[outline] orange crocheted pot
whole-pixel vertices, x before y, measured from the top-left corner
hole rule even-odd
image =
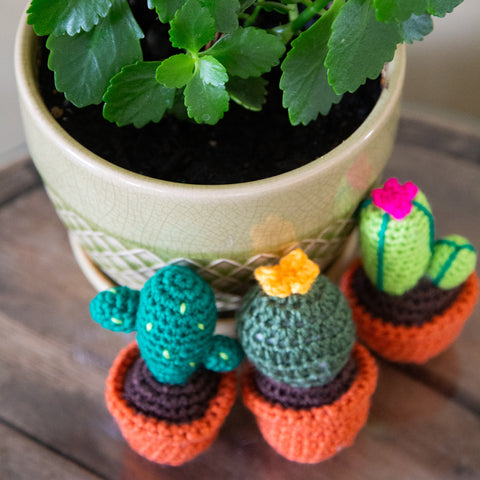
[[[176,424],[146,416],[130,406],[123,397],[123,387],[126,374],[139,355],[138,345],[134,342],[121,351],[115,360],[110,370],[106,385],[106,401],[108,409],[117,422],[124,437],[133,450],[148,459],[158,463],[170,465],[180,465],[192,459],[205,450],[211,445],[217,436],[220,428],[233,405],[236,395],[236,372],[223,373],[221,378],[216,396],[211,399],[206,413],[202,418],[186,424]]]
[[[290,460],[302,463],[316,463],[327,459],[334,455],[342,449],[351,445],[360,430],[366,424],[371,401],[371,397],[376,387],[378,372],[376,364],[373,358],[366,348],[357,343],[354,347],[353,353],[357,366],[357,376],[350,388],[339,398],[331,404],[308,409],[298,409],[286,408],[279,404],[268,401],[255,387],[252,367],[248,368],[243,375],[242,384],[243,401],[256,417],[257,422],[264,439],[280,454]]]
[[[353,276],[362,263],[359,259],[352,263],[341,279],[340,287],[349,302],[357,328],[357,335],[370,348],[381,356],[390,361],[401,362],[424,363],[444,350],[455,340],[460,333],[465,322],[471,314],[478,298],[479,292],[479,284],[477,275],[474,271],[465,282],[457,298],[444,312],[434,317],[420,326],[410,326],[394,325],[380,318],[373,317],[360,302],[356,295],[352,285]]]

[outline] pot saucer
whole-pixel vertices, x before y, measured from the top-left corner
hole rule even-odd
[[[107,290],[115,286],[117,284],[105,274],[89,257],[83,249],[73,233],[69,232],[68,237],[75,259],[82,272],[93,287],[98,291]],[[332,265],[326,270],[325,274],[333,283],[338,283],[342,274],[357,254],[358,236],[358,232],[355,228],[348,238],[341,253]],[[235,320],[233,316],[233,311],[238,308],[241,298],[240,296],[226,294],[217,296],[217,307],[220,312],[231,312],[233,317],[219,318],[215,333],[235,337]]]

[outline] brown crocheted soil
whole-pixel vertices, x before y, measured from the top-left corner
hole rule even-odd
[[[210,399],[216,395],[221,377],[221,374],[203,369],[199,369],[189,380],[185,385],[161,384],[153,377],[142,358],[139,356],[125,376],[123,395],[127,402],[138,411],[148,416],[178,424],[191,422],[204,416],[209,404]]]
[[[293,387],[287,384],[278,382],[265,375],[256,369],[254,371],[254,379],[256,387],[261,394],[268,400],[274,403],[279,403],[284,407],[298,410],[318,407],[330,404],[339,398],[349,389],[357,375],[357,367],[354,358],[350,358],[344,367],[336,377],[332,381],[325,385],[317,387],[305,388]]]
[[[394,325],[413,326],[420,326],[429,321],[435,316],[442,313],[455,301],[461,290],[462,286],[447,290],[443,290],[432,283],[428,278],[424,278],[412,289],[400,296],[394,296],[378,290],[367,276],[363,267],[359,267],[354,273],[352,279],[352,287],[359,301],[373,317],[379,318]]]
[[[381,91],[380,80],[370,80],[354,94],[346,93],[339,104],[332,107],[330,114],[304,126],[292,127],[288,119],[288,114],[281,104],[282,92],[277,88],[281,70],[277,66],[268,77],[271,81],[268,90],[267,103],[261,112],[252,112],[230,101],[230,109],[216,126],[199,125],[187,120],[178,120],[172,116],[165,117],[158,125],[150,123],[140,130],[130,126],[120,128],[102,118],[102,105],[78,109],[65,99],[63,94],[56,91],[53,82],[53,73],[46,68],[47,51],[43,46],[40,64],[39,81],[40,90],[48,108],[63,128],[74,138],[90,150],[109,161],[124,168],[150,177],[177,182],[195,184],[230,184],[266,178],[286,172],[306,164],[331,150],[352,134],[366,118],[374,106]],[[169,47],[167,27],[158,21],[153,10],[149,10],[146,1],[130,1],[133,12],[145,34],[142,44],[145,60],[159,60],[180,51]]]

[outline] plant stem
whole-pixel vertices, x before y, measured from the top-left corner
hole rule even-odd
[[[260,6],[256,6],[253,12],[250,16],[245,22],[244,27],[248,27],[252,25],[256,20],[262,8]]]
[[[296,19],[292,22],[291,26],[293,31],[299,30],[313,17],[321,12],[330,2],[330,0],[317,0],[308,7],[300,13]]]

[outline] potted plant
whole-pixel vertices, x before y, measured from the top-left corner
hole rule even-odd
[[[243,353],[236,339],[214,334],[217,313],[213,291],[203,279],[186,267],[173,265],[162,269],[149,279],[140,292],[126,287],[117,287],[99,293],[92,301],[90,307],[92,318],[106,328],[118,332],[137,332],[137,341],[123,349],[114,362],[107,379],[106,392],[107,407],[116,420],[123,435],[134,450],[148,459],[162,464],[179,465],[194,458],[213,443],[236,398],[236,376],[234,370],[242,361]]]
[[[16,73],[27,142],[33,159],[62,220],[70,230],[73,241],[118,284],[139,288],[155,271],[168,263],[188,264],[208,280],[218,294],[226,296],[242,293],[256,265],[274,262],[279,256],[298,245],[323,267],[330,265],[353,228],[352,213],[380,174],[392,150],[398,118],[400,92],[404,77],[405,51],[396,45],[420,39],[432,30],[431,15],[443,16],[459,4],[461,0],[402,2],[375,0],[296,1],[234,0],[112,0],[72,2],[33,0],[17,36]],[[294,170],[254,181],[216,185],[194,185],[152,178],[119,167],[84,147],[62,128],[53,116],[62,117],[62,108],[49,111],[39,91],[37,70],[39,43],[33,30],[40,36],[47,35],[48,65],[55,73],[56,89],[78,107],[104,102],[103,116],[119,125],[131,124],[143,131],[149,122],[159,122],[156,137],[162,137],[162,129],[173,122],[174,115],[186,117],[185,130],[193,122],[221,125],[228,106],[235,102],[248,109],[260,110],[265,100],[267,72],[280,86],[283,104],[296,131],[307,132],[311,123],[370,78],[377,78],[388,61],[383,77],[384,88],[373,110],[359,128],[332,151]],[[159,41],[148,39],[161,49],[157,57],[144,61],[145,35],[131,11],[144,6],[166,33]],[[159,163],[168,161],[161,151],[153,152]],[[236,135],[246,141],[253,133],[243,130]],[[119,127],[120,137],[131,127]],[[188,144],[191,138],[181,137],[180,143]],[[134,150],[145,151],[141,141]],[[191,161],[201,165],[202,157]],[[281,139],[289,143],[290,134]]]
[[[279,265],[256,268],[255,275],[259,283],[247,294],[237,314],[237,326],[238,338],[251,364],[244,374],[242,391],[245,405],[251,410],[266,441],[280,454],[291,460],[303,463],[316,463],[329,458],[352,443],[367,420],[371,398],[377,382],[377,368],[373,358],[365,347],[355,343],[355,329],[350,308],[339,288],[318,272],[318,268],[299,248],[281,259]]]
[[[456,339],[477,302],[479,293],[478,279],[475,269],[477,255],[475,249],[468,240],[458,235],[450,235],[435,241],[435,224],[430,206],[424,194],[411,182],[401,184],[393,177],[381,188],[373,190],[372,196],[363,203],[360,214],[360,232],[362,259],[353,262],[342,277],[341,287],[352,309],[359,337],[373,350],[390,361],[424,363],[444,350]]]

